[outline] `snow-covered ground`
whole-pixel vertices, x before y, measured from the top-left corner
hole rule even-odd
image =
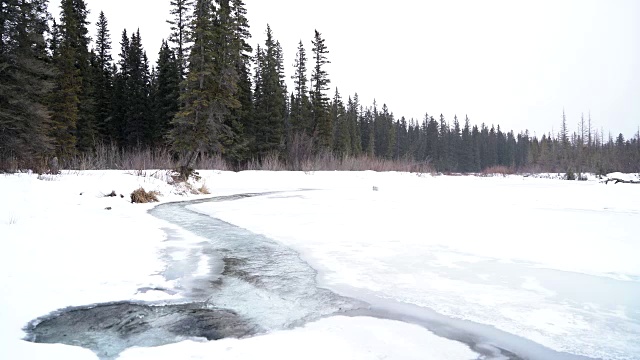
[[[285,172],[205,172],[201,173],[213,196],[262,191],[284,191],[269,195],[225,202],[195,204],[190,208],[269,237],[299,252],[302,258],[318,271],[318,284],[336,292],[377,304],[410,304],[453,318],[485,324],[536,342],[554,350],[603,359],[640,359],[640,244],[636,235],[640,218],[640,186],[629,184],[602,184],[597,181],[575,182],[517,177],[436,177],[404,173],[340,172],[295,173]],[[163,193],[162,201],[186,200],[163,179],[162,172],[147,172],[145,177],[133,172],[71,172],[39,180],[36,175],[0,175],[0,359],[90,359],[96,356],[88,350],[71,346],[38,344],[22,341],[24,326],[33,319],[65,307],[121,300],[171,300],[181,297],[180,292],[144,291],[140,289],[173,289],[178,284],[164,276],[168,232],[180,238],[185,251],[203,239],[146,213],[153,205],[130,205],[128,195],[140,186]],[[464,344],[439,337],[416,325],[374,318],[333,316],[293,329],[245,339],[227,339],[215,342],[188,341],[156,348],[137,348],[124,351],[120,358],[252,358],[269,353],[282,358],[391,358],[472,359],[478,357]],[[206,260],[194,270],[208,272]],[[105,198],[113,190],[126,197]]]

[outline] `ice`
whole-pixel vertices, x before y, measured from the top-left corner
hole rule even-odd
[[[313,174],[326,182],[318,190],[290,194],[295,196],[266,196],[219,204],[214,207],[198,205],[198,210],[277,240],[298,251],[319,273],[320,285],[329,288],[372,292],[375,296],[431,309],[448,317],[492,325],[499,329],[534,341],[557,351],[597,358],[623,360],[640,358],[640,264],[636,259],[640,246],[634,233],[640,218],[640,188],[634,186],[614,187],[594,182],[574,182],[513,177],[503,178],[449,177],[409,177],[401,174],[364,174],[362,180],[342,174]],[[371,183],[378,185],[380,192],[371,191]]]
[[[186,276],[179,276],[181,282],[178,286],[188,290],[186,296],[194,301],[204,301],[211,306],[231,310],[251,320],[266,331],[279,330],[302,324],[340,311],[344,311],[362,306],[360,302],[341,297],[325,289],[318,288],[316,282],[316,271],[300,259],[297,253],[267,238],[191,210],[191,202],[163,204],[152,210],[150,214],[175,224],[206,240],[206,252],[218,257],[211,267],[221,270],[218,274],[200,274],[198,269],[194,271],[188,270],[185,275],[194,277],[188,280]],[[230,200],[227,198],[197,201],[203,204],[219,204],[220,200]]]

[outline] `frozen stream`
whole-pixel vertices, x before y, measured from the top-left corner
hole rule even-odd
[[[229,201],[262,194],[246,194],[209,199],[160,205],[149,212],[154,216],[172,223],[207,240],[185,251],[178,233],[167,230],[169,245],[162,256],[167,266],[163,276],[177,284],[176,289],[140,289],[140,291],[178,292],[184,298],[178,303],[159,303],[123,302],[91,305],[86,307],[65,309],[34,321],[27,328],[30,342],[61,343],[92,349],[101,359],[115,359],[119,353],[132,346],[155,346],[177,342],[189,337],[199,337],[211,340],[227,337],[241,337],[299,326],[311,321],[337,314],[374,317],[404,321],[420,325],[439,335],[465,343],[478,354],[478,359],[587,359],[548,349],[529,340],[506,333],[489,326],[445,317],[425,308],[384,299],[353,289],[336,289],[342,296],[328,289],[319,288],[316,281],[317,273],[292,250],[270,239],[190,209],[190,205],[208,202]]]

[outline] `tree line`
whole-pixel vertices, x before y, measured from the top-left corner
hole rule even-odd
[[[120,33],[119,44],[114,45],[106,16],[101,12],[93,30],[89,30],[88,11],[84,0],[62,0],[58,19],[47,13],[47,0],[2,0],[0,14],[0,169],[37,168],[55,155],[65,165],[75,157],[94,152],[101,143],[128,150],[158,148],[169,149],[186,169],[204,154],[220,156],[239,170],[249,161],[274,156],[292,168],[319,155],[410,161],[430,165],[441,172],[479,172],[497,165],[523,171],[585,172],[640,171],[640,129],[634,138],[625,139],[621,133],[615,137],[593,127],[590,116],[581,119],[575,131],[571,131],[564,114],[559,132],[533,136],[527,131],[515,133],[494,125],[472,124],[470,120],[425,114],[423,119],[397,118],[385,104],[362,105],[357,94],[342,96],[337,87],[332,87],[326,64],[330,64],[328,46],[319,31],[313,33],[309,55],[302,40],[298,43],[293,69],[293,89],[288,89],[282,46],[268,25],[266,31],[266,40],[254,49],[249,45],[250,33],[246,8],[242,0],[171,0],[171,12],[167,15],[172,31],[161,44],[156,63],[151,65],[143,47],[141,31]]]

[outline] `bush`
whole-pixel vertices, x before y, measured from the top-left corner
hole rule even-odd
[[[576,180],[576,176],[574,172],[572,170],[568,170],[565,175],[565,179],[571,181]]]
[[[136,190],[131,193],[131,202],[134,203],[144,203],[157,202],[159,201],[157,197],[161,194],[157,191],[151,191],[149,192],[145,191],[141,186],[140,188]]]

